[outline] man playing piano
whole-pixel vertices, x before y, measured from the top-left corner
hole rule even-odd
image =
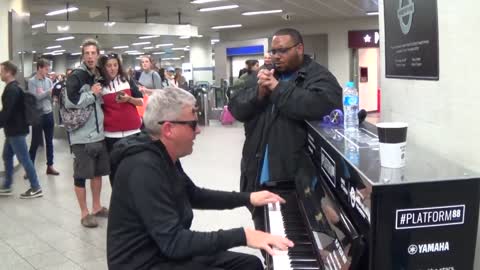
[[[190,230],[193,215],[192,208],[221,210],[250,205],[257,207],[271,203],[285,202],[281,197],[267,191],[244,193],[215,191],[197,187],[182,169],[179,159],[192,153],[193,141],[200,131],[197,125],[197,115],[195,109],[196,99],[184,89],[168,88],[163,91],[159,91],[151,96],[144,116],[146,134],[140,134],[117,143],[111,157],[116,171],[111,200],[107,236],[107,253],[109,269],[120,270],[150,269],[157,270],[163,269],[176,270],[184,269],[201,270],[263,270],[263,264],[256,256],[226,251],[230,248],[245,245],[255,248],[262,249],[273,255],[273,249],[286,250],[294,244],[286,238],[251,229],[240,228],[210,232],[197,232]]]
[[[242,152],[240,190],[244,192],[251,192],[261,190],[268,186],[272,186],[282,181],[292,181],[295,177],[302,155],[306,155],[307,135],[307,127],[304,120],[319,120],[335,109],[341,108],[342,90],[333,74],[304,54],[304,47],[302,35],[296,29],[283,29],[276,32],[273,37],[270,52],[273,63],[272,69],[265,68],[258,72],[258,84],[238,92],[232,98],[229,104],[229,108],[234,117],[238,120],[245,123],[245,130],[246,138]],[[265,230],[263,206],[251,209],[256,229]]]

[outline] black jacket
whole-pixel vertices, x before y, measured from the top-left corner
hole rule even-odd
[[[17,81],[14,81],[7,84],[2,95],[2,109],[0,112],[0,128],[4,128],[5,136],[10,137],[27,135],[29,132],[29,127],[26,120],[23,90],[22,90]]]
[[[257,84],[242,91],[238,91],[232,98],[229,104],[229,108],[234,117],[245,124],[246,139],[244,145],[242,154],[240,191],[254,191],[259,189],[259,174],[266,146],[268,143],[269,155],[269,165],[270,181],[278,181],[293,180],[298,167],[297,163],[301,155],[306,155],[307,131],[305,120],[319,120],[334,109],[341,109],[342,90],[335,77],[324,67],[315,62],[310,57],[305,56],[304,63],[291,80],[287,81],[279,81],[278,85],[269,96],[262,100],[258,100],[258,88]],[[280,74],[274,74],[278,78]]]
[[[111,200],[107,234],[107,253],[109,269],[115,270],[124,269],[132,270],[137,269],[162,269],[162,263],[175,260],[188,260],[194,256],[209,255],[234,247],[246,244],[245,234],[242,228],[212,232],[195,232],[190,230],[193,215],[192,208],[201,209],[230,209],[249,204],[250,193],[223,192],[204,189],[196,187],[183,170],[179,162],[173,163],[161,141],[152,141],[146,134],[139,134],[123,140],[117,143],[111,157],[113,163],[118,164]]]

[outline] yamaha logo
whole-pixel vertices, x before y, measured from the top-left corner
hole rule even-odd
[[[449,242],[438,242],[440,243],[435,243],[419,244],[417,245],[413,244],[409,246],[407,250],[410,255],[423,254],[434,253],[438,253],[450,251]]]
[[[408,248],[408,253],[411,255],[415,255],[418,251],[418,246],[416,245],[410,245]]]
[[[413,15],[415,11],[413,0],[399,0],[399,8],[397,11],[397,16],[399,20],[402,33],[406,35],[410,32],[412,24],[413,16]],[[402,3],[406,3],[405,5]]]

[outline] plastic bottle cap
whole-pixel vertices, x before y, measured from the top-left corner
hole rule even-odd
[[[346,87],[351,88],[355,87],[354,86],[354,82],[347,82]]]

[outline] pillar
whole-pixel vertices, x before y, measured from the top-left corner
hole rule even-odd
[[[194,82],[199,81],[207,81],[211,83],[213,80],[213,68],[211,59],[212,55],[211,56],[212,48],[211,41],[209,37],[204,37],[200,38],[191,38],[190,58],[189,56],[193,69],[193,78]]]

